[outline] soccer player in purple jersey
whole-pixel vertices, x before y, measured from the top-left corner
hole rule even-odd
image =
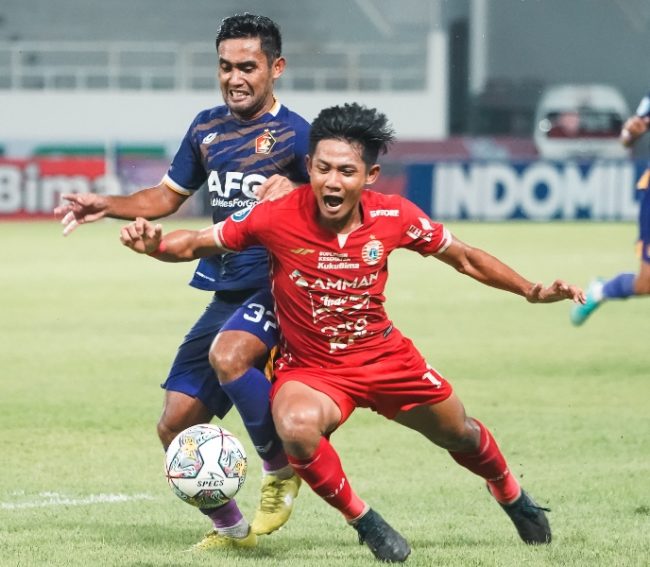
[[[572,323],[577,326],[582,325],[596,309],[606,301],[646,295],[650,294],[650,166],[637,182],[637,189],[643,191],[640,203],[639,218],[639,232],[638,245],[641,262],[639,273],[625,272],[620,273],[608,280],[598,278],[592,281],[587,290],[587,300],[585,304],[573,306],[570,315]],[[632,147],[637,140],[645,134],[650,127],[650,92],[643,97],[638,107],[635,114],[626,120],[621,133],[621,141],[625,147]]]
[[[309,123],[277,101],[274,95],[274,83],[284,72],[285,60],[281,54],[281,34],[276,24],[267,17],[245,14],[224,18],[216,38],[219,83],[225,104],[199,112],[190,126],[161,184],[124,196],[107,196],[87,193],[63,195],[67,202],[54,210],[64,226],[64,236],[77,226],[106,217],[128,219],[139,217],[154,219],[171,215],[203,185],[207,184],[215,223],[259,200],[274,200],[307,180],[305,157],[307,152]],[[234,403],[262,460],[264,472],[260,504],[250,527],[233,500],[221,508],[202,511],[212,519],[214,528],[195,548],[255,547],[258,534],[269,534],[287,522],[301,481],[290,466],[272,422],[269,400],[270,384],[262,370],[278,337],[269,287],[267,251],[260,246],[244,252],[221,254],[204,259],[198,266],[190,285],[213,292],[212,301],[181,343],[165,384],[164,408],[156,430],[164,448],[185,428],[225,415]]]

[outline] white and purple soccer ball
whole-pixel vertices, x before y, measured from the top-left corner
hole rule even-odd
[[[194,506],[202,508],[216,508],[226,503],[235,496],[245,481],[247,469],[247,457],[241,442],[230,432],[216,425],[210,424],[200,424],[188,428],[177,435],[166,451],[165,472],[167,480],[174,493],[182,500]]]

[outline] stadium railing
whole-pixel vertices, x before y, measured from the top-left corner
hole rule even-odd
[[[216,58],[214,46],[195,43],[151,42],[0,42],[0,90],[210,90],[216,88]],[[285,46],[284,53],[290,63],[278,87],[287,90],[321,91],[325,90],[405,91],[426,89],[426,49],[416,44],[321,44],[317,45],[294,43]]]

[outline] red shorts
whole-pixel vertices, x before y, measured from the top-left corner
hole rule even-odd
[[[366,407],[392,420],[399,411],[406,411],[420,405],[433,405],[446,400],[452,393],[452,387],[440,374],[429,366],[410,340],[403,337],[396,352],[393,348],[384,357],[364,366],[323,368],[319,367],[288,367],[276,368],[271,393],[271,401],[284,383],[291,381],[298,381],[329,396],[338,406],[342,414],[340,425],[351,415],[356,407]]]

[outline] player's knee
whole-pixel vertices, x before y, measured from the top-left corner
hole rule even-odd
[[[220,348],[217,343],[210,351],[209,356],[210,363],[215,372],[220,383],[227,383],[232,381],[239,377],[252,367],[252,361],[249,361],[245,353],[235,349]]]
[[[209,361],[219,380],[222,384],[226,380],[229,370],[232,366],[232,361],[233,353],[219,349],[214,344],[209,353]]]
[[[171,443],[175,436],[178,432],[174,431],[165,421],[162,416],[157,425],[157,433],[163,447],[166,450]]]
[[[209,361],[217,376],[220,383],[228,383],[240,377],[248,370],[253,367],[268,354],[265,345],[259,341],[252,341],[242,338],[241,333],[225,332],[217,336],[209,351]]]
[[[321,434],[318,425],[318,421],[312,410],[299,408],[290,408],[278,414],[274,414],[274,421],[277,432],[284,444],[296,445],[300,446],[307,445],[312,445],[315,439],[319,439]]]

